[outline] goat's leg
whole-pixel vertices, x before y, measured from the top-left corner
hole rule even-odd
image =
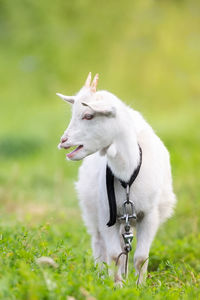
[[[95,262],[95,264],[101,263],[105,262],[108,263],[108,261],[106,253],[105,243],[100,232],[98,231],[92,234],[92,245],[93,255]]]
[[[108,265],[109,265],[113,262],[116,264],[118,256],[123,250],[121,245],[120,236],[119,226],[115,225],[115,226],[108,228],[104,231],[104,239],[105,241],[108,258]],[[122,279],[122,274],[124,271],[124,256],[121,256],[118,261],[115,272],[114,277],[115,283],[120,286],[122,286],[122,282],[123,278]]]
[[[147,271],[148,263],[148,259],[150,247],[158,228],[159,222],[159,218],[157,210],[154,210],[149,213],[143,216],[145,217],[141,220],[141,221],[137,223],[136,227],[137,233],[137,243],[136,250],[134,256],[134,264],[136,272],[138,276],[137,284],[141,284],[145,279],[145,276]]]

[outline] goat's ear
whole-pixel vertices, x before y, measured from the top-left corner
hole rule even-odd
[[[73,96],[66,96],[59,93],[56,93],[57,97],[58,96],[63,100],[72,104],[74,104],[75,101],[75,97]]]
[[[89,107],[92,110],[96,113],[99,114],[112,117],[115,117],[116,113],[116,111],[115,107],[111,106],[108,104],[106,104],[98,102],[92,102],[90,103],[82,102],[82,105],[85,106]]]

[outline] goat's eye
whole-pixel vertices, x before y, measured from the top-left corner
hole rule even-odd
[[[83,119],[90,120],[94,117],[92,114],[85,114],[83,117]]]

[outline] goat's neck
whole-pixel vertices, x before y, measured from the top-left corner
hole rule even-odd
[[[129,132],[131,133],[124,132],[115,138],[112,144],[108,147],[106,155],[107,157],[108,164],[112,171],[115,176],[120,179],[126,182],[130,180],[132,174],[137,167],[138,166],[140,154],[139,153],[139,148],[136,136],[134,132],[130,132],[130,127],[128,131]]]

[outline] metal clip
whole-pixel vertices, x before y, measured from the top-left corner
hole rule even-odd
[[[126,222],[130,220],[128,219],[136,219],[136,216],[135,209],[134,205],[132,201],[129,201],[128,204],[126,200],[123,204],[123,215],[120,217],[118,218],[121,220],[125,220]],[[127,205],[130,205],[131,207],[131,214],[129,215],[127,211]]]
[[[122,234],[124,241],[125,245],[124,249],[128,252],[130,252],[132,248],[131,243],[133,239],[133,233],[131,232],[126,232]]]
[[[135,219],[136,221],[136,215],[134,203],[131,201],[130,200],[130,187],[127,183],[126,190],[126,202],[125,200],[122,207],[123,209],[123,215],[118,219],[126,221],[125,222],[125,226],[124,227],[125,231],[122,235],[124,240],[124,245],[125,243],[124,249],[126,253],[130,252],[132,248],[131,243],[133,239],[133,233],[130,231],[131,227],[129,221],[131,219]],[[130,206],[131,214],[128,213],[128,205]]]

